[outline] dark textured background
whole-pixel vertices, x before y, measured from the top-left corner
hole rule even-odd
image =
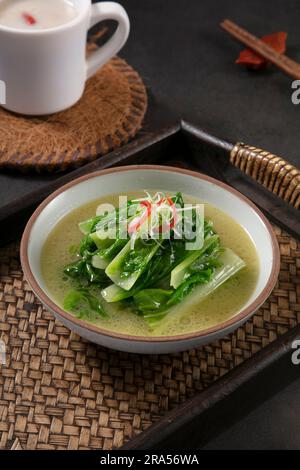
[[[291,79],[274,68],[261,72],[250,72],[234,64],[241,47],[217,26],[220,21],[227,16],[258,36],[281,30],[288,31],[288,54],[300,62],[300,0],[126,0],[120,0],[129,13],[132,26],[130,38],[120,55],[140,72],[148,88],[151,105],[151,110],[146,120],[144,132],[149,132],[153,125],[170,120],[164,116],[166,110],[173,116],[184,117],[217,135],[233,141],[241,140],[282,155],[300,167],[299,145],[300,139],[299,125],[300,107],[291,104]],[[197,441],[197,432],[190,433],[188,428],[173,436],[167,445],[178,447],[182,445],[213,449],[220,448],[300,448],[300,380],[297,372],[300,366],[288,373],[291,368],[289,357],[276,366],[271,377],[262,377],[259,383],[253,385],[248,395],[236,396],[236,414],[223,420],[225,430],[205,443]],[[13,201],[18,194],[24,194],[47,183],[48,177],[35,177],[0,175],[0,195],[2,203]],[[243,420],[237,418],[242,399],[246,401]]]
[[[130,0],[121,2],[127,10],[131,19],[132,27],[130,38],[121,54],[139,71],[152,92],[158,105],[168,107],[178,114],[192,120],[213,132],[232,141],[241,140],[273,151],[300,165],[299,143],[300,139],[300,105],[296,106],[291,103],[291,79],[273,67],[263,72],[250,72],[233,63],[242,47],[218,27],[220,21],[227,17],[259,36],[282,30],[288,32],[287,53],[300,63],[300,0],[190,0],[184,1],[172,0]]]
[[[291,103],[291,79],[274,68],[261,72],[249,72],[233,63],[242,47],[217,27],[220,21],[227,17],[259,36],[282,30],[288,32],[287,53],[300,62],[300,0],[196,0],[181,1],[159,0],[120,0],[131,18],[132,28],[130,39],[121,54],[140,72],[153,97],[155,110],[169,108],[179,116],[183,116],[217,135],[233,141],[239,140],[274,151],[300,167],[300,107]],[[300,380],[294,366],[290,365],[290,359],[288,355],[273,371],[272,375],[261,379],[248,395],[243,419],[236,421],[234,414],[224,422],[225,430],[205,444],[197,440],[197,433],[186,428],[169,439],[167,446],[196,446],[209,449],[261,449],[300,448]],[[238,394],[236,400],[237,416],[240,405]],[[292,378],[288,378],[288,370],[293,367]],[[261,395],[261,404],[257,404],[256,395]],[[262,395],[262,389],[266,389],[267,393]]]

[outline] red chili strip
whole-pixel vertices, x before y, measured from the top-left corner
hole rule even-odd
[[[33,25],[37,23],[37,20],[30,14],[26,12],[22,13],[22,16],[25,21],[28,25]]]
[[[176,206],[173,200],[169,197],[168,196],[167,200],[169,204],[172,209],[173,215],[173,217],[170,224],[170,228],[174,228],[175,224],[176,222],[177,224],[177,211]]]
[[[146,207],[147,210],[145,212],[141,217],[138,217],[129,224],[128,229],[128,233],[132,233],[135,231],[137,231],[150,215],[152,210],[152,206],[150,202],[145,200],[140,203],[141,205]]]

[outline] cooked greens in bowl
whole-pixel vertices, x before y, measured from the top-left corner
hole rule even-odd
[[[27,224],[21,242],[21,262],[27,281],[44,306],[56,316],[59,321],[79,335],[98,344],[123,351],[147,354],[169,353],[193,348],[225,336],[248,319],[269,296],[276,282],[280,265],[279,248],[270,224],[256,206],[241,194],[227,185],[206,175],[180,168],[151,165],[136,165],[103,170],[85,175],[64,185],[48,197],[36,210]],[[190,217],[184,218],[184,230],[180,232],[177,222],[186,210]],[[118,211],[122,216],[116,224],[108,220]],[[188,202],[194,209],[202,203],[203,211],[182,208]],[[118,205],[118,195],[128,196],[127,200]],[[185,244],[178,242],[182,232]],[[148,232],[143,230],[148,220]],[[157,187],[164,191],[157,194]],[[157,206],[155,211],[151,201]]]
[[[226,320],[236,314],[249,299],[256,285],[259,272],[259,264],[256,250],[249,235],[233,218],[210,204],[180,193],[166,193],[159,191],[125,193],[126,201],[123,205],[118,203],[118,195],[107,196],[79,207],[64,217],[51,232],[44,245],[42,253],[42,271],[47,287],[59,305],[78,318],[112,331],[139,336],[169,336],[202,330]]]

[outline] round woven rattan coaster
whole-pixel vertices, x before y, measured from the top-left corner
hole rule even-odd
[[[122,145],[135,135],[141,127],[143,119],[147,106],[147,97],[145,88],[139,74],[135,71],[121,58],[115,57],[87,82],[84,94],[80,101],[73,107],[63,112],[44,117],[27,117],[14,114],[0,108],[0,169],[8,169],[26,172],[47,172],[62,171],[78,167]]]
[[[0,367],[0,449],[111,449],[118,448],[157,420],[169,410],[212,383],[288,331],[300,323],[300,267],[299,263],[300,243],[275,226],[281,254],[281,269],[278,282],[270,297],[252,318],[230,335],[200,348],[176,354],[151,356],[122,353],[99,347],[82,339],[59,322],[38,301],[24,279],[19,261],[18,246],[10,245],[0,249],[0,339],[6,350],[5,364]]]

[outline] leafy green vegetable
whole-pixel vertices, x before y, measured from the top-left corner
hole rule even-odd
[[[115,210],[102,215],[98,215],[81,222],[78,224],[81,232],[86,235],[92,233],[99,232],[107,230],[114,225],[118,217],[119,213],[119,208],[115,209]],[[132,204],[129,200],[127,207],[121,208],[121,211],[125,212],[126,216],[128,209]]]
[[[63,306],[65,310],[70,311],[74,313],[81,318],[92,319],[92,315],[91,314],[95,313],[99,316],[103,318],[108,317],[102,306],[98,298],[86,290],[82,289],[75,290],[75,289],[68,292],[64,299],[64,302]]]
[[[107,315],[103,308],[103,302],[122,302],[131,307],[133,312],[143,316],[150,326],[154,328],[180,315],[182,305],[192,300],[196,294],[200,298],[204,298],[243,267],[245,263],[230,250],[221,247],[219,236],[215,232],[211,221],[203,219],[203,215],[199,214],[194,207],[185,208],[182,195],[179,191],[173,198],[156,195],[156,203],[161,210],[152,227],[156,234],[155,238],[144,238],[142,226],[145,220],[150,219],[152,199],[148,194],[146,200],[140,199],[128,201],[127,205],[100,216],[96,216],[81,222],[78,227],[84,235],[78,247],[72,247],[71,253],[76,259],[64,268],[64,273],[75,288],[65,296],[64,308],[75,313],[80,318],[94,319],[98,316],[104,317]],[[175,216],[173,216],[174,204],[181,214],[187,209],[190,217],[184,220],[183,238],[178,239]],[[199,249],[187,250],[187,243],[195,241],[200,222],[204,231],[203,245]],[[119,217],[127,222],[128,232],[123,233],[124,227],[121,223]],[[165,227],[169,228],[168,237],[164,236]],[[98,297],[98,292],[102,297],[102,304]],[[133,226],[135,232],[130,231]]]
[[[73,279],[77,280],[85,286],[89,284],[96,284],[101,287],[107,285],[108,279],[104,271],[99,270],[93,267],[90,260],[86,259],[87,258],[82,258],[75,262],[68,265],[64,268],[64,274]]]
[[[220,260],[220,256],[224,251],[224,250],[217,242],[216,246],[212,246],[201,256],[194,261],[189,267],[189,269],[190,273],[202,271],[208,267],[214,267],[214,268],[222,266],[222,264]]]
[[[213,235],[207,237],[204,241],[204,245],[200,250],[192,251],[186,251],[187,255],[182,262],[173,269],[171,273],[171,278],[170,285],[176,289],[179,285],[183,282],[192,274],[192,270],[190,270],[190,266],[194,264],[193,263],[210,249],[219,245],[219,239],[218,235]]]
[[[86,254],[90,254],[96,249],[96,245],[95,244],[90,236],[91,235],[86,235],[81,241],[79,247],[79,253],[81,256],[85,256]]]
[[[106,233],[104,237],[103,233],[94,232],[89,235],[90,238],[93,242],[98,250],[106,249],[107,248],[114,243],[114,238],[108,233]]]
[[[134,301],[136,306],[138,310],[144,313],[148,311],[159,310],[164,306],[165,306],[172,295],[172,293],[170,290],[156,289],[145,289],[137,293],[134,297]]]
[[[157,328],[165,326],[168,321],[181,318],[181,316],[185,314],[184,312],[188,310],[188,306],[205,298],[238,272],[245,267],[246,263],[230,249],[226,248],[223,251],[220,257],[220,266],[216,268],[212,275],[205,273],[203,277],[196,278],[200,273],[191,276],[177,289],[174,292],[164,307],[155,311],[147,311],[144,316],[150,326]],[[166,319],[157,326],[158,322],[164,318]],[[176,306],[180,302],[180,308]],[[168,309],[171,312],[168,314]],[[172,310],[169,309],[173,306]]]
[[[164,313],[166,313],[170,308],[179,303],[193,290],[195,286],[209,282],[212,277],[213,271],[209,268],[201,272],[192,275],[176,289],[165,290],[159,289],[146,289],[141,291],[133,297],[134,305],[140,313],[142,313],[145,319],[153,320],[157,315],[162,319]]]
[[[102,216],[97,216],[84,221],[83,221],[79,223],[79,228],[82,233],[86,235],[89,234],[94,231],[95,228],[99,221],[101,220]]]
[[[173,293],[167,305],[169,307],[178,303],[184,299],[193,289],[197,285],[206,283],[211,280],[213,272],[213,268],[207,268],[207,269],[200,271],[197,273],[193,274],[184,281]]]
[[[174,240],[172,243],[170,240],[166,240],[162,246],[157,251],[148,264],[146,270],[130,290],[123,289],[115,284],[113,284],[105,288],[101,291],[103,298],[108,302],[117,302],[131,297],[144,288],[153,286],[168,276],[173,267],[181,261],[185,254],[184,241],[180,240]]]
[[[76,309],[79,305],[83,298],[83,296],[82,292],[74,290],[72,290],[65,296],[64,301],[64,305],[63,303],[64,309],[72,311]]]
[[[150,240],[148,244],[145,240],[137,239],[133,250],[131,246],[131,239],[111,262],[106,269],[105,273],[113,282],[123,289],[130,290],[146,268],[151,259],[159,248],[159,244],[154,240]]]
[[[183,197],[181,192],[177,192],[176,195],[171,198],[174,203],[177,207],[183,208],[184,206],[184,202]]]
[[[92,262],[93,266],[100,269],[105,269],[108,265],[127,243],[127,240],[122,239],[118,239],[112,242],[112,244],[106,248],[99,250],[93,255]]]

